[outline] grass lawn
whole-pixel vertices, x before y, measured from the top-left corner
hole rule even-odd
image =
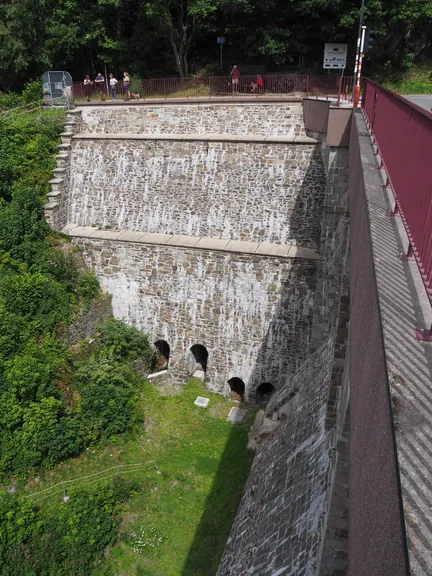
[[[252,454],[247,451],[247,435],[255,414],[255,407],[249,407],[247,417],[242,425],[231,425],[226,419],[230,408],[236,405],[225,398],[205,390],[202,382],[193,379],[183,389],[179,395],[162,396],[156,384],[144,383],[140,402],[144,415],[142,435],[126,442],[121,440],[102,449],[91,449],[82,457],[65,462],[26,487],[34,493],[64,480],[83,476],[121,464],[155,461],[160,474],[153,469],[127,474],[127,478],[141,479],[143,489],[132,497],[124,508],[118,543],[106,553],[108,565],[117,576],[207,576],[215,574],[226,542],[252,461]],[[211,399],[208,408],[197,408],[193,403],[199,394]],[[62,497],[57,495],[40,502],[40,506],[49,506],[50,499]],[[107,574],[105,568],[94,572],[93,576]]]

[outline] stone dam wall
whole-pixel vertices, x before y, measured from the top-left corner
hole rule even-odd
[[[71,113],[58,159],[58,169],[46,214],[53,227],[68,232],[112,299],[114,314],[150,334],[152,341],[163,340],[170,345],[168,377],[182,385],[197,367],[190,347],[199,344],[209,352],[204,381],[211,390],[227,395],[231,377],[244,381],[246,400],[255,401],[257,386],[269,382],[277,390],[254,426],[250,445],[257,451],[251,472],[217,576],[251,574],[267,576],[339,575],[347,560],[340,560],[338,546],[346,546],[346,516],[334,518],[340,534],[326,519],[337,472],[337,445],[344,421],[339,409],[348,387],[345,377],[347,230],[349,222],[346,208],[347,152],[327,145],[322,134],[316,140],[305,135],[301,103],[283,103],[162,105],[89,107]]]
[[[209,353],[205,384],[211,389],[226,395],[229,391],[228,380],[233,377],[240,378],[246,385],[246,397],[254,401],[256,388],[262,383],[271,382],[278,390],[286,380],[286,376],[295,372],[306,356],[309,344],[317,265],[312,253],[308,253],[309,259],[283,257],[208,249],[151,244],[145,241],[127,241],[115,238],[118,233],[93,229],[71,228],[69,232],[82,250],[88,266],[95,271],[102,286],[112,297],[114,316],[124,319],[150,334],[152,341],[165,340],[170,346],[169,370],[177,382],[185,383],[195,368],[190,352],[192,345],[204,345]],[[249,243],[238,243],[243,250]],[[162,242],[161,235],[155,235],[157,241]],[[189,237],[189,242],[198,241]],[[122,237],[134,239],[126,234]]]
[[[201,104],[146,104],[141,106],[119,107],[111,106],[85,107],[80,110],[79,133],[120,133],[139,134],[143,133],[162,134],[215,134],[281,136],[294,136],[305,135],[302,102],[266,103],[255,102],[245,103],[214,103],[208,102]]]
[[[72,139],[68,221],[85,226],[97,226],[147,232],[154,232],[280,243],[290,243],[315,247],[319,238],[325,180],[324,167],[317,144],[215,141],[184,141],[132,139],[128,134],[121,138],[85,137],[79,134]]]

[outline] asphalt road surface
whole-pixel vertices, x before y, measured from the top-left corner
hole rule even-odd
[[[423,108],[429,112],[431,112],[432,106],[432,96],[431,94],[425,95],[427,94],[421,95],[405,95],[403,94],[402,96],[407,99],[419,106]]]

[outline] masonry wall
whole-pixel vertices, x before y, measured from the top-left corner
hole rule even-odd
[[[332,449],[335,443],[335,430],[325,431],[326,399],[333,359],[333,341],[330,337],[304,364],[299,372],[285,383],[284,387],[268,406],[261,437],[245,489],[217,575],[224,576],[254,574],[261,576],[313,575],[318,573],[317,566],[320,540],[323,532],[323,515],[328,505],[328,486],[332,468]],[[282,410],[284,417],[278,415]]]
[[[254,399],[256,387],[263,382],[270,382],[277,390],[300,365],[306,356],[309,344],[316,273],[316,261],[182,248],[87,238],[75,238],[74,242],[82,248],[87,263],[96,273],[103,287],[112,297],[114,315],[149,333],[153,342],[159,339],[166,340],[171,348],[170,373],[182,384],[194,370],[191,362],[190,347],[195,344],[204,344],[209,354],[206,381],[210,389],[223,393],[229,393],[228,378],[237,377],[245,381],[247,397]]]
[[[322,208],[325,186],[325,173],[318,144],[257,143],[115,139],[81,139],[77,136],[72,141],[71,172],[68,221],[81,225],[111,227],[127,230],[179,234],[316,246],[319,238]]]
[[[166,104],[134,106],[127,107],[121,106],[82,107],[80,133],[141,133],[172,134],[193,133],[275,135],[294,136],[304,134],[303,111],[302,103],[298,102],[286,103],[230,103],[177,104],[171,103]]]

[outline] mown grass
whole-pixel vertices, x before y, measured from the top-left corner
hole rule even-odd
[[[215,573],[227,539],[251,464],[252,454],[246,449],[248,432],[256,410],[250,406],[244,424],[232,426],[226,419],[230,408],[236,404],[220,396],[208,392],[199,380],[191,380],[178,395],[163,396],[155,384],[144,383],[141,398],[144,419],[140,436],[127,442],[112,443],[103,450],[90,449],[84,456],[64,463],[27,486],[27,490],[34,492],[65,480],[90,474],[120,464],[155,461],[160,474],[153,470],[128,474],[124,477],[140,479],[143,489],[133,496],[124,508],[118,542],[107,554],[107,560],[103,569],[94,572],[94,576],[110,573],[132,576],[208,576]],[[198,394],[211,399],[206,409],[195,407],[194,402]],[[41,502],[40,506],[49,506],[49,498]]]

